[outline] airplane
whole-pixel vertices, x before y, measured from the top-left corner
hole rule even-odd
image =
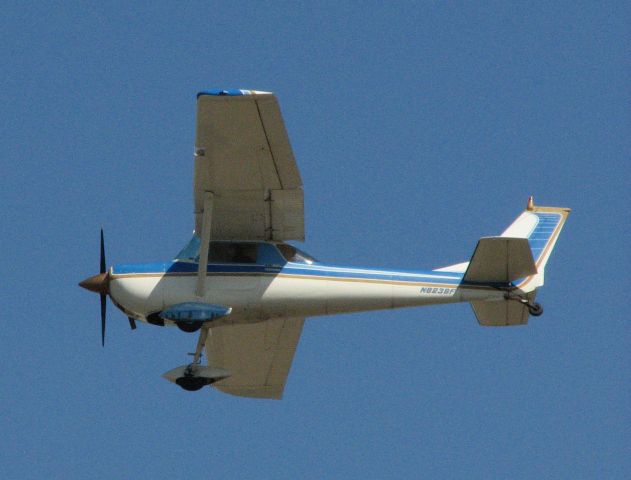
[[[268,91],[215,89],[197,94],[196,142],[194,152],[194,236],[171,262],[116,264],[106,268],[103,229],[100,240],[100,273],[80,282],[80,286],[101,295],[101,339],[104,346],[107,296],[128,318],[132,330],[138,321],[159,326],[175,326],[186,332],[200,332],[191,363],[167,371],[162,377],[191,392],[210,386],[225,393],[245,397],[281,399],[305,318],[318,316],[469,301],[481,326],[511,326],[527,324],[529,317],[543,314],[542,306],[534,301],[537,291],[544,283],[545,267],[571,209],[536,206],[531,196],[525,209],[501,235],[481,238],[469,261],[431,270],[407,270],[341,266],[320,262],[286,241],[304,241],[304,201],[302,180],[293,155],[276,96]],[[205,350],[206,365],[201,364]]]

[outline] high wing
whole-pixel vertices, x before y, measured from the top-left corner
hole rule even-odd
[[[198,93],[194,181],[194,197],[195,231],[201,235],[205,193],[210,191],[213,197],[211,239],[267,240],[281,241],[290,239],[304,241],[304,201],[301,178],[292,151],[276,97],[272,93],[244,90],[213,90]]]
[[[206,355],[209,366],[228,370],[232,374],[228,378],[215,382],[212,386],[226,393],[239,396],[278,399],[282,397],[285,384],[304,323],[304,318],[280,318],[252,324],[233,324],[212,328],[206,343]]]

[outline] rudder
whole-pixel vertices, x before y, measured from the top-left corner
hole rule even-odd
[[[535,206],[531,196],[525,211],[502,233],[500,237],[523,238],[528,240],[537,272],[536,274],[525,277],[515,286],[525,292],[530,292],[543,285],[545,268],[549,258],[570,211],[570,208]]]

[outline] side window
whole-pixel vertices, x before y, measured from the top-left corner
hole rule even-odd
[[[208,263],[241,263],[252,264],[257,263],[257,247],[256,243],[244,243],[222,242],[210,242]]]

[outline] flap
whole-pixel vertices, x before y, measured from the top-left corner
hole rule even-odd
[[[272,228],[274,238],[293,239],[304,241],[304,195],[302,189],[293,189],[289,190],[271,190],[272,210]]]

